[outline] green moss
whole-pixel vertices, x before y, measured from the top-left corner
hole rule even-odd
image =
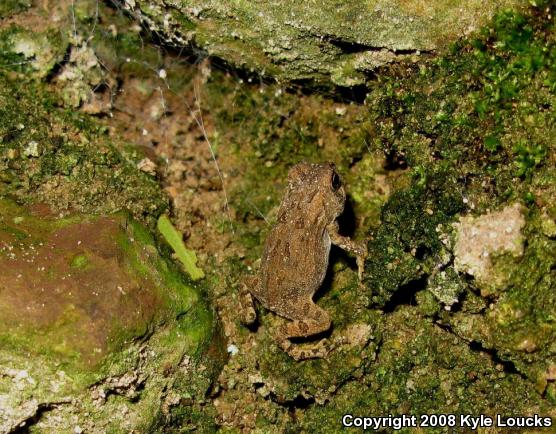
[[[334,333],[331,340],[342,336],[348,342],[331,352],[326,359],[317,359],[297,362],[277,347],[271,332],[266,332],[258,344],[263,348],[254,350],[258,353],[256,357],[260,374],[272,389],[272,393],[281,401],[292,402],[300,396],[314,397],[322,402],[348,382],[360,377],[365,370],[373,364],[381,339],[381,314],[377,311],[362,311],[351,287],[338,289],[342,296],[327,294],[319,304],[330,313],[334,320]],[[271,330],[277,325],[269,314],[262,321],[266,330]],[[360,341],[353,337],[357,334],[361,334]]]
[[[25,202],[45,202],[55,209],[62,210],[69,208],[82,212],[109,213],[124,209],[130,211],[134,216],[152,222],[167,206],[167,199],[154,179],[139,170],[122,156],[100,128],[89,118],[72,111],[65,111],[55,106],[55,98],[43,89],[41,83],[14,81],[3,74],[0,83],[0,195],[11,195]],[[33,143],[33,156],[27,150]]]
[[[393,294],[401,288],[405,291],[413,291],[412,287],[407,285],[429,275],[437,265],[443,264],[444,248],[437,227],[450,221],[459,212],[463,210],[462,198],[455,189],[455,182],[451,175],[441,172],[439,173],[422,173],[414,182],[414,186],[394,193],[382,209],[381,224],[374,232],[368,245],[369,255],[366,268],[367,284],[371,289],[373,302],[382,305],[388,301]]]
[[[372,145],[386,150],[388,158],[409,165],[415,178],[409,190],[396,192],[382,210],[382,226],[375,233],[370,245],[371,252],[368,270],[369,280],[376,302],[384,302],[401,286],[431,273],[431,265],[442,262],[433,258],[442,251],[437,225],[451,221],[471,204],[475,211],[489,209],[510,199],[530,195],[530,187],[540,182],[554,149],[550,138],[556,135],[555,123],[549,112],[554,103],[555,44],[552,38],[554,23],[548,11],[539,6],[525,15],[509,11],[498,14],[492,24],[475,39],[460,42],[453,47],[453,53],[414,68],[409,74],[396,72],[394,76],[382,75],[367,98],[370,114],[377,126]],[[523,178],[522,182],[515,182],[515,176]]]
[[[513,176],[530,176],[548,161],[549,150],[552,146],[549,138],[554,134],[554,120],[549,113],[554,100],[555,56],[556,48],[550,35],[555,28],[548,11],[534,7],[528,16],[509,11],[497,15],[492,26],[483,31],[480,37],[458,43],[453,49],[455,53],[421,65],[406,77],[379,77],[376,87],[367,98],[373,116],[378,123],[379,135],[375,140],[375,144],[386,144],[391,154],[404,156],[410,166],[442,165],[464,176],[472,176],[470,193],[480,188],[476,184],[493,185],[495,200],[502,201],[527,189],[526,183],[514,186]],[[415,141],[423,144],[415,147]],[[431,158],[442,161],[434,163]]]
[[[71,259],[70,266],[73,268],[84,268],[88,265],[89,261],[86,255],[84,254],[77,254]]]
[[[150,232],[139,223],[132,220],[126,220],[126,232],[119,234],[117,241],[121,247],[128,255],[126,262],[131,274],[147,278],[153,274],[153,269],[157,274],[155,280],[161,283],[166,290],[160,292],[160,296],[164,299],[167,306],[171,307],[173,314],[177,317],[190,310],[200,299],[196,289],[187,282],[174,264],[169,264],[159,256],[154,239]],[[138,249],[136,241],[143,247]]]
[[[517,167],[516,170],[516,175],[520,177],[527,176],[531,176],[535,168],[541,164],[546,157],[547,153],[547,149],[542,145],[529,145],[524,142],[519,142],[514,148],[513,150],[516,154],[516,158],[515,163]]]
[[[4,0],[0,5],[0,18],[8,17],[26,10],[31,6],[31,0]]]
[[[43,327],[35,330],[33,325],[22,327],[28,332],[21,336],[24,341],[18,341],[20,335],[13,331],[3,336],[14,341],[16,346],[28,348],[42,348],[46,351],[52,350],[54,354],[67,353],[68,358],[81,366],[80,357],[81,347],[72,347],[72,338],[64,339],[64,333],[71,335],[82,315],[87,316],[87,306],[92,300],[74,300],[71,295],[75,291],[69,282],[72,277],[79,283],[81,279],[89,279],[92,274],[99,273],[99,255],[114,255],[109,244],[117,242],[122,250],[120,261],[126,267],[130,282],[140,280],[145,291],[149,291],[154,297],[135,300],[144,305],[133,307],[122,304],[123,313],[130,309],[143,310],[147,318],[134,320],[136,324],[115,316],[114,321],[108,320],[106,332],[110,348],[117,348],[125,341],[144,334],[149,321],[159,322],[181,317],[191,325],[183,329],[179,320],[177,326],[186,335],[191,334],[191,349],[197,348],[210,326],[213,317],[203,308],[192,311],[193,319],[183,317],[195,306],[201,304],[198,292],[188,283],[174,266],[167,263],[160,257],[149,232],[137,222],[119,217],[121,224],[125,221],[127,230],[115,235],[111,234],[115,222],[82,217],[63,224],[51,218],[38,218],[28,214],[24,209],[17,207],[10,202],[2,201],[3,221],[1,226],[4,242],[9,246],[18,239],[18,248],[3,249],[4,260],[13,260],[16,267],[19,256],[28,257],[35,265],[28,270],[21,267],[19,273],[28,273],[26,277],[47,287],[61,281],[68,280],[69,296],[59,303],[65,305],[63,312],[46,321]],[[44,264],[34,257],[33,251],[52,248],[61,259],[51,258]],[[81,228],[83,239],[76,240],[71,248],[64,244],[71,232]],[[96,245],[88,238],[88,226],[96,224],[104,225],[98,231]],[[14,215],[23,216],[18,233],[9,229]],[[103,291],[103,283],[98,283],[92,294],[93,298]],[[40,277],[41,271],[49,271],[49,278]],[[103,308],[99,307],[98,320],[102,319]],[[52,336],[61,343],[53,346]],[[98,249],[107,249],[106,253],[99,253]],[[119,291],[125,296],[125,290],[120,287]],[[33,273],[38,274],[32,279],[28,276]],[[118,274],[118,270],[114,268],[113,273]],[[97,342],[91,345],[103,346]]]
[[[304,412],[304,417],[290,427],[293,431],[300,429],[309,432],[337,432],[341,426],[341,418],[343,414],[368,415],[407,414],[411,415],[432,414],[486,414],[492,416],[500,414],[526,413],[534,409],[544,415],[549,409],[549,404],[538,399],[531,385],[522,378],[500,372],[488,355],[471,349],[454,338],[452,334],[439,328],[420,316],[411,307],[405,306],[386,318],[382,346],[374,364],[365,369],[365,374],[359,380],[347,384],[324,406],[313,405]],[[426,432],[445,432],[429,430]]]
[[[441,307],[434,295],[429,291],[419,291],[415,296],[415,298],[420,314],[425,317],[430,317],[435,318],[439,313]]]
[[[372,232],[366,275],[373,302],[388,309],[416,300],[421,313],[445,323],[466,342],[457,343],[461,348],[467,342],[477,342],[518,371],[532,390],[545,393],[551,383],[546,380],[549,365],[553,362],[551,343],[555,338],[554,264],[554,241],[542,233],[543,213],[554,214],[550,204],[554,195],[554,142],[556,124],[551,112],[555,102],[554,78],[556,53],[551,5],[545,4],[524,14],[508,11],[498,15],[491,26],[474,39],[457,43],[452,53],[405,72],[380,76],[375,87],[367,97],[370,115],[377,125],[371,146],[386,149],[387,156],[393,163],[408,165],[412,174],[411,185],[394,192],[382,209],[381,225]],[[475,282],[452,269],[448,225],[463,213],[481,213],[522,197],[528,208],[528,222],[525,230],[526,248],[521,258],[493,254],[494,273],[505,276],[501,294],[487,299],[478,296]],[[455,300],[457,313],[442,310],[442,304],[449,305]],[[462,385],[468,397],[472,394],[473,385]],[[514,376],[503,376],[508,388]],[[419,405],[414,395],[406,405]],[[431,291],[441,303],[432,298],[425,288]],[[430,411],[421,407],[417,413]],[[440,385],[432,384],[431,392]],[[468,402],[461,396],[462,406]]]
[[[179,23],[180,27],[184,29],[186,31],[191,31],[196,29],[196,24],[181,13],[175,10],[171,10],[170,12],[173,18]]]

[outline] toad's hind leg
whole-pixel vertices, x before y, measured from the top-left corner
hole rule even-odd
[[[332,350],[335,345],[327,339],[322,339],[318,342],[309,344],[295,344],[290,341],[291,338],[312,336],[323,332],[329,329],[331,325],[331,321],[327,312],[311,302],[306,304],[303,315],[306,319],[298,319],[284,324],[278,329],[276,339],[279,347],[296,360],[300,360],[312,358],[320,358],[324,357]]]

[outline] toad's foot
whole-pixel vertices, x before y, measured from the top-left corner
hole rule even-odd
[[[297,361],[318,358],[326,358],[331,352],[344,345],[348,340],[342,336],[333,340],[327,339],[322,339],[318,342],[310,344],[295,344],[287,339],[283,339],[277,342],[280,348]]]
[[[364,263],[368,253],[366,244],[363,242],[357,242],[352,240],[348,237],[344,237],[338,233],[338,226],[337,222],[332,222],[327,228],[331,241],[335,245],[355,256],[358,269],[358,274],[359,280],[362,280],[364,269]]]
[[[255,322],[257,317],[255,308],[253,298],[245,282],[242,282],[240,291],[239,296],[240,306],[240,310],[239,315],[241,323],[246,325],[250,325]],[[250,281],[249,283],[255,283]]]
[[[334,348],[334,344],[327,339],[323,339],[317,343],[311,344],[294,344],[287,339],[283,339],[277,342],[279,347],[297,361],[316,358],[325,358]]]
[[[279,347],[296,360],[300,360],[312,358],[320,358],[324,357],[332,350],[333,346],[327,339],[323,339],[313,344],[293,344],[289,339],[297,337],[306,337],[316,335],[329,329],[331,325],[330,319],[326,311],[313,304],[309,304],[306,314],[311,314],[310,317],[315,319],[294,320],[284,324],[277,329],[276,340]]]

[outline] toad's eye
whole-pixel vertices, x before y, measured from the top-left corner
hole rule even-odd
[[[331,179],[331,184],[332,188],[334,191],[338,190],[341,186],[341,181],[338,175],[334,172],[333,173]]]

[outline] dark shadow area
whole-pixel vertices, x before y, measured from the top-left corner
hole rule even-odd
[[[64,54],[61,61],[55,63],[51,70],[47,73],[46,78],[45,78],[47,82],[51,82],[62,70],[65,65],[69,62],[71,53],[71,45],[68,45]]]
[[[315,302],[319,299],[328,291],[329,291],[332,285],[333,273],[333,264],[339,261],[342,261],[348,264],[349,268],[357,271],[356,259],[337,246],[333,245],[331,247],[329,259],[329,265],[328,265],[325,277],[321,285],[315,294],[313,298]]]
[[[323,38],[323,40],[338,48],[343,52],[347,54],[352,54],[370,51],[380,51],[384,48],[380,47],[373,47],[369,45],[355,42],[356,41],[350,41],[335,37],[329,37],[331,36]]]
[[[40,420],[43,414],[65,404],[69,404],[71,401],[66,401],[47,403],[43,403],[39,404],[36,413],[26,419],[22,420],[19,426],[12,429],[7,433],[11,434],[28,434],[32,432],[36,432],[36,427],[34,427]],[[31,428],[35,428],[32,431]]]
[[[390,313],[394,312],[397,307],[401,305],[416,305],[415,298],[416,293],[426,288],[427,280],[428,276],[424,276],[418,279],[413,280],[402,286],[391,296],[389,301],[384,305],[383,310],[386,313]]]
[[[254,306],[255,304],[256,317],[254,321],[252,323],[248,324],[241,322],[241,325],[246,328],[252,333],[256,333],[260,325],[261,324],[259,319],[263,312],[264,307],[263,309],[259,301],[258,303],[255,299]]]
[[[432,252],[431,248],[425,245],[422,245],[418,246],[415,252],[415,258],[419,260],[423,260],[427,258]]]
[[[498,352],[494,349],[485,348],[480,342],[474,340],[469,342],[469,347],[472,351],[476,352],[480,352],[489,355],[493,362],[502,366],[505,373],[512,374],[516,374],[526,378],[523,374],[518,371],[514,363],[510,361],[504,360],[499,357]]]
[[[393,148],[389,150],[385,151],[385,158],[383,166],[385,170],[391,171],[398,170],[402,170],[407,169],[408,165],[406,161],[405,156]]]
[[[355,231],[356,227],[356,218],[354,210],[353,203],[349,195],[346,199],[343,212],[336,220],[339,225],[339,231],[342,236],[352,237]]]
[[[332,325],[329,329],[320,333],[311,335],[306,337],[294,337],[287,339],[293,344],[310,344],[317,343],[323,339],[327,339],[331,337],[334,326]]]
[[[363,104],[369,91],[368,87],[365,84],[361,84],[350,87],[343,87],[337,86],[333,91],[333,99],[339,102],[353,102],[359,104]]]
[[[291,409],[295,408],[296,409],[303,409],[307,408],[312,405],[315,401],[314,398],[310,397],[311,398],[306,398],[302,396],[298,396],[292,400],[287,402],[286,405]]]

